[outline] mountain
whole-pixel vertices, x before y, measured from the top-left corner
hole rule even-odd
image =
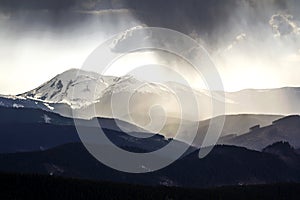
[[[0,107],[17,108],[23,107],[28,108],[42,109],[48,112],[54,112],[66,117],[72,117],[84,119],[92,119],[96,117],[109,118],[115,118],[141,128],[149,132],[160,133],[169,138],[173,138],[179,129],[179,125],[184,136],[183,141],[188,141],[192,133],[190,128],[198,126],[198,134],[200,139],[196,139],[195,145],[201,144],[209,124],[211,120],[201,120],[204,118],[210,118],[212,109],[211,98],[216,99],[218,103],[222,103],[218,99],[218,92],[211,94],[206,90],[198,91],[194,90],[196,102],[184,102],[184,109],[181,109],[177,96],[188,97],[192,92],[185,85],[169,82],[164,85],[137,80],[132,76],[115,77],[107,76],[103,76],[93,72],[88,72],[77,69],[70,69],[55,77],[37,88],[25,93],[14,96],[0,96]],[[262,90],[241,90],[243,91],[225,93],[226,118],[222,136],[226,136],[237,139],[234,134],[239,135],[247,132],[252,127],[256,125],[267,126],[284,115],[288,115],[292,113],[300,113],[298,103],[300,99],[300,88],[285,88]],[[198,117],[190,114],[194,112],[196,105],[201,112]],[[268,143],[256,144],[262,147],[277,141],[273,139]],[[132,132],[139,132],[142,130],[128,130]],[[160,105],[163,110],[152,105]],[[225,141],[230,139],[223,138]],[[233,143],[239,145],[239,142]],[[277,98],[276,102],[272,101]],[[187,97],[187,101],[191,101]]]
[[[241,135],[245,133],[248,133],[251,128],[258,125],[261,127],[267,126],[272,124],[272,122],[283,117],[284,116],[276,115],[240,114],[236,115],[231,115],[219,116],[215,118],[201,121],[196,121],[182,120],[174,118],[169,118],[165,125],[161,131],[162,134],[168,136],[172,135],[172,133],[176,133],[180,124],[180,130],[184,136],[182,137],[183,141],[187,141],[193,134],[190,127],[197,127],[197,135],[193,142],[193,146],[201,146],[204,138],[206,136],[207,132],[209,126],[219,126],[215,123],[220,119],[217,118],[225,117],[224,125],[220,135],[221,137],[221,141]]]
[[[3,131],[0,135],[2,138],[1,142],[2,147],[0,152],[32,151],[33,150],[44,149],[66,143],[79,141],[76,130],[74,126],[74,119],[65,117],[55,113],[39,109],[25,108],[16,108],[0,107],[0,126]],[[240,135],[247,132],[248,129],[253,126],[259,124],[263,126],[271,124],[273,120],[281,117],[279,116],[251,115],[233,115],[231,116],[225,116],[225,123],[222,135],[224,137],[233,133]],[[121,132],[125,131],[132,134],[137,134],[140,136],[151,134],[146,130],[140,127],[121,120],[106,118],[94,118],[89,120],[80,119],[76,119],[76,124],[80,126],[89,127],[97,129],[95,124],[99,124],[103,129],[112,131]],[[185,121],[182,125],[183,130],[187,137],[189,137],[191,123],[198,123],[199,126],[197,135],[199,139],[194,142],[195,147],[201,145],[203,140],[203,137],[206,133],[210,120],[195,122]],[[163,133],[167,133],[178,128],[179,120],[174,119],[166,125]],[[69,134],[70,138],[66,138]]]
[[[101,95],[102,91],[112,84],[116,83],[118,79],[116,77],[102,76],[96,73],[92,72],[87,72],[82,70],[74,69],[70,69],[56,76],[47,82],[43,84],[37,88],[22,94],[18,95],[20,97],[37,99],[43,101],[51,103],[65,103],[69,105],[73,108],[83,107],[84,106],[92,103],[94,99],[98,99]]]
[[[38,100],[53,105],[53,111],[61,114],[65,116],[73,116],[87,119],[95,117],[110,117],[119,118],[130,121],[130,118],[141,119],[137,124],[146,124],[145,121],[149,120],[149,116],[141,116],[141,113],[147,113],[152,106],[158,104],[165,108],[167,117],[180,117],[180,109],[175,94],[190,95],[190,89],[183,85],[177,84],[167,84],[171,91],[167,87],[157,83],[151,83],[135,79],[133,76],[114,77],[108,76],[103,76],[93,72],[89,72],[77,69],[70,69],[58,75],[49,81],[43,84],[37,88],[16,96],[21,98]],[[209,112],[210,107],[210,95],[206,93],[201,93],[195,90],[197,99],[201,104],[201,108],[204,113],[202,117],[207,117],[210,115],[204,114]],[[77,112],[72,112],[69,108],[62,109],[55,104],[67,105]],[[186,117],[195,108],[190,106],[186,112]],[[113,111],[110,105],[113,99],[115,101]],[[130,99],[130,105],[124,106],[127,99]],[[127,107],[130,107],[130,113],[128,113]],[[96,114],[94,108],[94,107],[96,107]],[[133,117],[128,115],[136,116]]]
[[[189,187],[209,187],[225,185],[263,184],[281,182],[300,182],[298,162],[293,165],[275,154],[267,152],[260,152],[232,146],[216,146],[209,155],[202,159],[198,158],[198,151],[189,154],[167,167],[155,172],[143,174],[130,174],[117,171],[105,166],[99,162],[91,155],[87,151],[81,144],[68,144],[44,151],[23,153],[5,154],[0,154],[0,171],[5,172],[34,173],[55,175],[88,179],[150,185],[159,185]],[[289,158],[289,153],[285,156]],[[98,148],[106,148],[104,146]]]
[[[73,119],[60,116],[61,115],[52,112],[46,111],[42,109],[23,107],[12,107],[14,108],[6,107],[0,107],[0,125],[11,124],[9,125],[18,124],[43,124],[64,125],[72,125],[74,124]]]
[[[272,122],[283,117],[284,116],[278,115],[273,115],[253,114],[239,114],[235,115],[225,115],[225,119],[224,126],[222,132],[222,136],[231,135],[240,135],[249,132],[250,128],[254,127],[254,126],[258,125],[262,127],[267,126],[272,124]],[[199,124],[199,131],[202,130],[206,131],[211,121],[211,119],[207,119],[209,120],[200,121]]]
[[[296,153],[295,149],[287,142],[283,142],[281,141],[279,142],[273,143],[273,144],[268,146],[263,149],[263,152],[265,152],[277,155],[279,156],[290,155],[293,153]]]
[[[211,94],[205,91],[198,91],[194,90],[195,95],[194,99],[185,98],[184,109],[181,110],[180,102],[178,102],[178,95],[186,97],[191,96],[191,90],[186,86],[179,84],[170,82],[165,85],[137,80],[132,76],[115,77],[107,76],[103,76],[93,72],[88,72],[77,69],[71,69],[60,74],[37,88],[25,93],[15,96],[17,100],[22,99],[39,102],[49,106],[41,109],[54,112],[67,117],[72,117],[86,119],[90,119],[96,117],[102,117],[119,119],[141,127],[146,130],[156,133],[160,132],[169,137],[174,137],[175,129],[169,130],[165,128],[176,119],[180,119],[183,115],[185,120],[193,121],[209,117],[211,110]],[[198,116],[193,115],[196,105],[201,112]],[[157,108],[152,109],[154,105],[158,105],[164,109]],[[162,124],[166,120],[166,125]],[[162,131],[159,127],[162,127]]]
[[[110,117],[117,118],[142,127],[152,132],[158,132],[157,127],[161,127],[161,122],[166,121],[166,125],[162,127],[162,133],[169,137],[177,130],[170,128],[181,119],[180,108],[178,101],[177,96],[189,96],[191,92],[185,85],[169,82],[164,85],[137,80],[132,76],[117,77],[103,76],[93,72],[88,72],[77,69],[71,69],[55,77],[37,88],[25,93],[9,98],[1,97],[0,105],[13,106],[38,107],[45,110],[55,112],[64,116],[88,119],[95,117]],[[299,88],[279,88],[281,89],[259,90],[245,90],[237,92],[225,94],[226,115],[251,113],[255,114],[272,115],[287,115],[293,113],[300,113],[297,104],[299,97]],[[211,98],[219,99],[216,94],[211,94],[206,90],[198,91],[194,90],[196,100],[198,104],[198,110],[202,110],[199,116],[189,116],[195,109],[195,103],[186,103],[182,113],[185,118],[183,124],[202,120],[205,118],[211,118],[211,111],[212,107],[211,102]],[[244,128],[233,132],[225,131],[232,134],[239,134],[245,131],[253,125],[255,120],[250,115],[248,120],[243,119],[240,123],[245,124]],[[273,116],[269,119],[261,119],[266,122],[257,121],[257,123],[263,126],[270,123],[278,117]],[[159,109],[151,109],[151,119],[148,112],[153,105],[159,105],[165,109],[164,112]],[[280,99],[281,105],[270,103],[274,99]],[[282,102],[285,102],[287,106],[282,106]],[[128,99],[130,99],[128,106],[126,103]],[[147,125],[152,121],[152,126]]]
[[[24,108],[22,107],[31,108],[41,109],[49,111],[53,109],[50,105],[42,101],[40,101],[33,99],[22,97],[15,96],[11,95],[0,95],[0,107],[19,108]]]
[[[55,125],[70,126],[74,126],[74,119],[61,116],[61,115],[51,112],[40,109],[24,108],[16,108],[0,107],[0,119],[1,117],[0,125],[27,124],[48,124]],[[129,132],[140,132],[141,134],[146,131],[146,130],[126,122],[120,120],[108,118],[94,118],[89,120],[80,119],[76,119],[76,124],[81,126],[92,127],[96,127],[95,121],[100,121],[101,128],[108,129],[118,131],[126,130]]]
[[[231,104],[227,104],[227,113],[237,113],[260,114],[279,114],[283,115],[300,114],[300,108],[298,105],[300,98],[300,88],[296,87],[283,87],[285,88],[267,89],[251,89],[243,90],[236,92],[232,92],[226,93],[226,98],[235,103]]]
[[[81,142],[74,124],[74,119],[63,117],[57,114],[38,109],[20,108],[0,108],[0,119],[1,117],[0,125],[1,129],[0,138],[0,152],[11,152],[45,150],[60,145],[73,142]],[[99,124],[106,134],[110,136],[110,139],[115,141],[117,143],[126,143],[126,140],[129,140],[133,137],[122,132],[125,131],[133,135],[137,134],[142,137],[150,137],[150,139],[140,139],[132,140],[132,143],[128,142],[128,146],[133,146],[144,145],[143,149],[150,149],[155,147],[156,143],[161,143],[160,147],[168,142],[163,136],[156,136],[139,127],[120,120],[104,118],[94,118],[90,120],[84,120],[76,119],[76,125],[80,127],[84,127],[91,130],[95,130],[100,129],[96,126]],[[145,145],[146,141],[150,144]],[[153,143],[150,142],[152,138]]]
[[[300,116],[291,116],[285,117],[275,121],[271,125],[264,127],[254,127],[251,131],[247,133],[242,135],[225,138],[221,138],[220,143],[225,144],[236,145],[246,147],[251,149],[262,150],[266,146],[276,142],[282,141],[286,141],[290,143],[293,147],[298,148],[300,147]]]
[[[41,102],[50,104],[53,110],[67,116],[72,114],[70,110],[66,111],[60,108],[63,105],[67,105],[73,109],[77,110],[78,117],[87,118],[95,117],[92,113],[88,113],[89,107],[96,107],[96,115],[103,116],[112,116],[112,112],[110,106],[113,96],[116,106],[120,103],[125,104],[121,101],[131,96],[131,103],[135,105],[130,107],[131,114],[136,116],[142,112],[148,111],[150,106],[157,103],[166,109],[167,116],[172,117],[178,117],[179,108],[176,96],[190,95],[191,91],[184,85],[177,83],[165,83],[164,85],[137,80],[132,76],[117,77],[103,76],[93,72],[88,72],[77,69],[71,69],[55,77],[37,88],[30,91],[13,97],[14,100],[29,100],[33,101],[29,105]],[[286,88],[268,89],[251,89],[225,93],[226,115],[239,114],[253,114],[276,115],[288,115],[300,113],[298,102],[300,98],[300,88],[294,87],[284,87]],[[194,121],[212,117],[210,109],[212,108],[210,104],[211,97],[217,99],[217,91],[212,94],[208,91],[202,90],[203,91],[194,90],[197,103],[200,104],[198,109],[202,111],[197,119],[184,119]],[[119,108],[114,108],[120,117],[127,118],[129,116],[121,116],[125,113]],[[187,107],[185,112],[190,113],[193,108]],[[147,119],[142,119],[143,123]],[[135,118],[141,118],[140,115]],[[3,101],[0,105],[5,104]],[[272,100],[277,99],[277,101]],[[60,104],[60,106],[55,105]]]
[[[194,90],[196,101],[195,103],[185,103],[182,115],[186,118],[181,119],[181,111],[177,96],[185,97],[190,96],[191,92],[186,86],[178,83],[169,82],[164,85],[137,80],[132,76],[117,77],[103,76],[93,72],[89,72],[77,69],[71,69],[56,76],[52,79],[37,88],[25,93],[14,96],[0,96],[0,107],[20,107],[41,109],[50,112],[54,112],[66,117],[72,117],[86,119],[91,119],[95,117],[113,118],[128,122],[149,132],[160,133],[171,138],[175,136],[180,125],[185,136],[184,140],[190,137],[191,133],[191,127],[199,126],[198,133],[202,139],[208,127],[210,120],[206,120],[202,121],[203,118],[210,118],[212,106],[211,103],[211,98],[219,99],[217,95],[204,90],[198,91]],[[299,97],[299,88],[279,88],[281,89],[259,90],[245,90],[237,92],[225,94],[226,114],[225,124],[222,135],[242,134],[248,132],[249,128],[256,125],[265,126],[270,124],[275,120],[290,113],[299,113],[297,104]],[[281,102],[286,101],[286,106],[280,106],[275,103],[268,103],[273,99],[279,99]],[[196,103],[201,112],[199,116],[191,116],[195,109]],[[153,105],[160,105],[164,110],[155,107],[153,110]],[[243,114],[245,113],[255,113],[253,114]],[[200,144],[200,141],[194,144]]]
[[[0,140],[1,145],[0,152],[30,151],[49,148],[67,143],[80,141],[77,134],[77,131],[74,125],[74,119],[61,116],[55,113],[46,111],[40,109],[20,108],[14,108],[0,107],[0,124],[2,131],[0,135],[2,139]],[[219,142],[221,144],[228,144],[247,147],[247,148],[260,150],[264,147],[274,142],[281,141],[288,141],[298,149],[300,146],[298,143],[300,134],[298,134],[299,126],[299,117],[292,116],[277,120],[281,116],[251,115],[230,115],[225,117],[225,124]],[[122,131],[141,136],[149,136],[153,134],[140,127],[121,120],[105,118],[94,118],[89,120],[80,119],[76,119],[77,125],[91,128],[95,130],[99,128],[94,124],[99,124],[108,134],[126,139],[132,137]],[[182,125],[184,133],[186,137],[190,136],[190,129],[191,123],[195,123],[199,126],[196,139],[192,145],[200,146],[206,133],[210,120],[195,122],[185,121]],[[175,130],[178,126],[179,121],[175,119],[168,124],[168,131]],[[161,141],[163,145],[168,141],[162,137]],[[125,140],[120,140],[121,145]],[[261,128],[255,126],[261,124]],[[252,130],[248,134],[246,130]],[[147,144],[144,148],[148,148]],[[121,135],[126,135],[125,138]]]
[[[299,155],[295,149],[287,142],[277,142],[263,149],[263,152],[270,153],[276,155],[286,163],[290,166],[293,167],[297,168],[300,167],[300,159]]]

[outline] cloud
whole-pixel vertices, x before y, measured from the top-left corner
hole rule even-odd
[[[272,28],[274,32],[274,36],[277,37],[284,36],[289,34],[293,34],[300,35],[300,29],[296,23],[293,19],[293,16],[288,14],[276,14],[272,16],[269,22],[269,23]]]
[[[143,27],[144,29],[145,25],[139,25],[126,30],[117,37],[119,38],[114,39],[111,45],[110,46],[111,51],[118,52],[125,52],[123,51],[127,49],[131,50],[131,47],[135,44],[137,40],[144,39],[148,36],[146,35],[144,35],[142,29]]]
[[[1,25],[0,34],[0,59],[1,89],[0,94],[5,89],[7,93],[16,92],[23,92],[34,87],[51,76],[61,72],[69,67],[80,66],[84,60],[84,56],[88,54],[104,40],[121,31],[134,27],[128,30],[110,45],[112,50],[118,52],[127,48],[135,31],[139,30],[139,25],[164,27],[174,29],[191,35],[209,51],[222,72],[222,77],[229,88],[240,89],[248,87],[267,86],[300,85],[299,78],[289,79],[290,75],[300,73],[295,64],[298,59],[298,49],[300,49],[300,39],[298,35],[299,14],[300,2],[289,0],[285,1],[275,0],[262,1],[258,0],[228,0],[204,1],[192,0],[188,1],[176,0],[144,0],[128,1],[124,0],[114,1],[89,1],[86,6],[81,5],[86,0],[47,0],[43,1],[37,0],[10,0],[4,5],[0,0],[0,21]],[[249,74],[253,75],[260,74],[261,81],[251,81]],[[15,80],[19,80],[20,84],[10,91],[8,86],[13,87]],[[51,69],[51,74],[45,75],[45,68]],[[268,82],[270,76],[275,82]],[[29,77],[22,78],[24,73]],[[281,36],[275,38],[273,34]],[[2,12],[7,9],[11,12]],[[6,74],[11,75],[10,80]],[[35,57],[39,55],[42,59]],[[140,37],[145,37],[142,33]]]
[[[0,23],[2,21],[6,21],[10,19],[11,18],[11,14],[8,12],[0,12]]]

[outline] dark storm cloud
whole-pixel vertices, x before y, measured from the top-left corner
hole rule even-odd
[[[195,31],[203,36],[207,35],[208,39],[214,40],[218,38],[222,32],[227,31],[228,26],[232,23],[231,19],[234,17],[240,17],[239,21],[246,19],[249,23],[261,20],[269,20],[269,10],[279,10],[286,9],[287,6],[286,1],[274,0],[260,1],[262,0],[163,0],[165,1],[157,0],[126,0],[128,7],[141,11],[136,17],[140,19],[150,26],[162,26],[180,31],[188,34]],[[235,16],[236,11],[244,10],[245,12],[243,16]]]
[[[2,9],[16,10],[21,9],[46,9],[55,10],[68,9],[76,4],[76,0],[20,0],[0,0],[0,5]]]
[[[73,11],[92,11],[110,9],[119,9],[121,8],[130,9],[136,19],[149,26],[170,28],[188,34],[194,31],[202,35],[203,39],[211,44],[216,42],[222,34],[228,34],[228,30],[232,23],[232,18],[239,17],[235,15],[237,10],[241,10],[245,11],[240,20],[247,21],[247,26],[253,22],[269,19],[270,15],[269,11],[286,9],[287,7],[295,4],[294,0],[268,0],[264,1],[258,0],[162,0],[73,0],[0,0],[0,7],[3,10],[8,10],[13,13],[22,10],[47,10],[47,14],[35,12],[27,13],[22,12],[19,16],[30,19],[28,21],[40,21],[42,26],[48,24],[62,28],[66,25],[80,23],[86,19],[82,12],[74,14]],[[114,21],[110,19],[107,21]]]
[[[60,10],[81,9],[92,10],[107,9],[111,9],[122,8],[125,1],[121,0],[0,0],[0,6],[5,9],[17,10],[20,9],[37,9],[56,10]]]
[[[221,42],[236,37],[237,32],[241,32],[246,29],[257,29],[257,23],[263,23],[267,24],[271,16],[278,11],[286,10],[296,17],[299,13],[297,8],[300,8],[300,2],[296,0],[197,0],[98,0],[0,0],[0,18],[4,19],[12,18],[11,24],[15,23],[15,27],[28,27],[30,30],[33,27],[43,29],[48,25],[52,31],[71,31],[84,24],[92,24],[89,28],[94,29],[94,27],[105,27],[107,29],[116,24],[120,24],[122,13],[109,14],[104,17],[99,15],[99,11],[110,9],[128,9],[131,15],[142,24],[149,26],[170,28],[190,35],[195,32],[195,37],[201,35],[201,40],[205,42],[211,48],[219,48]]]
[[[13,12],[17,10],[29,9],[54,11],[79,10],[92,10],[115,9],[125,8],[133,10],[136,17],[150,26],[160,26],[186,32],[192,29],[201,32],[209,30],[209,31],[221,26],[227,21],[235,10],[245,7],[253,9],[254,13],[256,10],[259,17],[262,13],[262,8],[271,6],[279,9],[285,9],[287,6],[287,1],[281,0],[269,0],[265,1],[255,0],[179,0],[101,0],[0,0],[0,8]],[[288,2],[293,2],[293,0],[289,0]]]

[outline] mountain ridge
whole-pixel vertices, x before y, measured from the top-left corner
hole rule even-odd
[[[190,91],[185,89],[185,86],[178,87],[178,84],[169,84],[171,92],[157,83],[153,83],[140,81],[131,76],[116,77],[110,76],[103,76],[93,72],[89,72],[74,68],[59,74],[50,80],[35,89],[29,91],[16,96],[0,96],[0,106],[7,107],[25,107],[42,109],[51,112],[57,113],[63,116],[84,119],[93,119],[94,117],[115,118],[140,127],[150,132],[161,133],[168,137],[174,137],[177,132],[180,121],[182,121],[184,126],[182,130],[187,133],[189,128],[200,121],[213,118],[211,111],[212,111],[211,98],[215,98],[214,93],[210,96],[207,92],[197,91],[195,96],[198,108],[201,112],[197,117],[188,115],[195,112],[194,104],[185,106],[186,109],[182,111],[181,106],[177,101],[176,92],[182,96],[190,95]],[[246,133],[249,128],[256,125],[265,126],[284,115],[296,114],[300,113],[300,108],[297,103],[300,99],[298,88],[285,87],[280,89],[252,90],[244,90],[240,92],[229,93],[225,93],[225,105],[226,109],[225,113],[219,113],[220,116],[228,115],[247,114],[257,114],[262,115],[257,119],[253,119],[244,115],[242,120],[238,123],[244,124],[243,128],[233,119],[234,124],[241,128],[228,128],[227,134],[239,134]],[[163,114],[160,109],[155,110],[151,109],[153,105],[160,105],[164,110]],[[203,129],[203,126],[208,126],[208,122],[204,122],[199,124]],[[131,99],[126,106],[126,99]],[[273,99],[278,99],[278,102],[274,102]],[[264,114],[267,119],[262,119]],[[185,115],[185,119],[179,118]],[[165,121],[165,124],[160,124]]]
[[[155,172],[144,174],[126,174],[109,168],[100,163],[89,154],[81,144],[72,143],[61,146],[41,152],[18,153],[12,154],[0,154],[0,170],[3,172],[10,172],[28,173],[32,172],[40,174],[51,174],[57,176],[64,176],[68,177],[131,183],[135,184],[152,185],[159,185],[183,187],[212,187],[230,185],[234,185],[263,184],[281,182],[300,182],[298,162],[291,166],[284,160],[274,154],[250,150],[243,147],[220,145],[216,146],[209,155],[202,159],[198,158],[198,151],[188,154],[169,166],[165,168]],[[80,155],[80,161],[77,159]],[[300,158],[299,154],[296,158]]]
[[[299,132],[300,128],[300,115],[293,115],[289,116],[274,121],[271,125],[263,127],[258,127],[242,135],[229,138],[222,140],[222,138],[220,143],[232,145],[237,145],[246,147],[252,149],[258,150],[262,150],[266,146],[271,144],[275,142],[284,141],[288,142],[297,149],[300,147],[300,136]]]

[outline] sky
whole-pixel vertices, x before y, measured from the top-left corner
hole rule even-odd
[[[118,33],[138,25],[149,26],[146,22],[136,16],[130,9],[115,9],[106,11],[77,9],[57,12],[45,9],[25,9],[11,10],[1,9],[0,3],[0,94],[19,94],[32,89],[47,81],[59,73],[71,68],[80,68],[90,53],[103,42]],[[219,21],[215,27],[203,31],[193,30],[193,25],[184,32],[197,40],[210,54],[212,59],[220,73],[226,91],[235,91],[248,88],[275,88],[289,86],[300,86],[300,80],[298,75],[300,71],[300,19],[295,10],[295,5],[282,8],[274,6],[273,0],[268,4],[260,4],[255,8],[246,0],[234,9],[230,10],[229,15],[225,21]],[[118,62],[119,70],[113,71],[112,75],[120,75],[120,68],[133,63],[148,66],[158,61],[154,58],[152,63],[148,61],[154,57],[148,54],[139,55],[132,55]],[[151,70],[146,73],[153,77],[167,78],[168,74],[163,70]],[[153,24],[164,26],[168,21],[161,24]],[[135,61],[128,62],[128,58]],[[203,86],[198,85],[199,89]],[[258,17],[258,13],[262,15]]]

